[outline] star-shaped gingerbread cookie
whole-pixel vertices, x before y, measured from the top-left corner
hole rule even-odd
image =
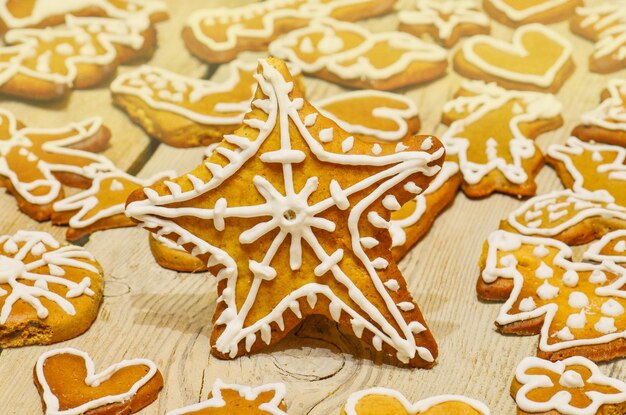
[[[396,143],[360,140],[346,133],[307,102],[282,61],[272,58],[259,62],[257,93],[241,127],[222,141],[202,164],[191,172],[176,179],[133,193],[128,200],[126,212],[150,230],[168,237],[215,268],[219,294],[212,339],[213,353],[219,357],[231,358],[259,350],[280,340],[306,317],[315,314],[337,321],[341,330],[353,334],[383,353],[411,366],[428,367],[433,366],[437,353],[436,344],[389,251],[389,211],[385,206],[403,204],[422,191],[440,170],[445,155],[441,144],[431,137],[416,137]]]
[[[463,83],[455,98],[444,105],[443,122],[450,127],[441,135],[448,154],[447,159],[458,163],[463,177],[462,189],[469,197],[484,197],[494,192],[500,192],[513,195],[526,196],[534,195],[536,191],[535,177],[545,162],[543,156],[533,140],[541,133],[555,129],[562,126],[561,105],[553,95],[526,91],[512,91],[479,81]]]
[[[481,11],[478,0],[415,0],[416,9],[401,11],[398,15],[400,22],[400,30],[419,36],[427,34],[444,47],[451,48],[463,37],[481,34],[488,34],[490,30],[490,21],[486,14]]]
[[[586,141],[596,141],[626,147],[626,80],[620,79],[611,79],[607,88],[601,94],[601,104],[591,111],[584,113],[581,117],[581,123],[572,130],[572,135]]]
[[[616,378],[604,375],[598,366],[593,362],[581,356],[575,356],[558,362],[553,362],[534,357],[528,357],[522,360],[517,367],[511,386],[511,394],[517,405],[519,415],[546,414],[571,415],[593,415],[626,413],[626,383]]]
[[[552,238],[530,237],[500,230],[492,233],[486,242],[481,260],[482,273],[477,285],[477,291],[480,298],[489,301],[505,301],[496,319],[497,328],[501,333],[524,335],[539,334],[538,356],[552,360],[557,360],[576,355],[584,356],[596,361],[603,361],[626,355],[626,342],[624,338],[626,331],[626,302],[623,289],[626,278],[626,269],[612,261],[597,263],[572,261],[572,248]]]

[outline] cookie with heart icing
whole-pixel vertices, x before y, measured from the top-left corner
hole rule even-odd
[[[243,413],[253,415],[287,415],[284,399],[286,392],[285,385],[281,383],[267,384],[255,387],[233,384],[225,384],[221,379],[217,379],[207,400],[178,409],[170,411],[165,415],[213,415]]]
[[[481,261],[481,275],[478,280],[477,291],[480,298],[489,301],[505,301],[496,319],[496,325],[499,331],[505,334],[530,335],[539,334],[538,356],[551,360],[558,360],[576,355],[584,356],[595,361],[603,361],[626,356],[626,318],[623,291],[626,269],[611,261],[597,263],[572,261],[572,248],[555,239],[521,235],[499,230],[491,234],[485,244]]]
[[[190,15],[183,33],[183,38],[188,49],[196,56],[209,63],[223,63],[234,60],[241,51],[265,51],[269,43],[281,35],[306,26],[313,20],[327,17],[344,21],[355,21],[384,14],[391,12],[397,0],[323,0],[312,3],[305,0],[269,0],[254,4],[232,8],[218,8],[200,9]]]
[[[527,91],[509,91],[492,84],[476,81],[472,82],[466,81],[462,85],[455,98],[444,105],[443,122],[449,125],[448,130],[443,133],[441,138],[447,150],[447,159],[458,163],[463,177],[462,189],[469,197],[484,197],[494,192],[499,192],[520,196],[530,196],[536,193],[536,184],[534,179],[545,162],[543,156],[533,140],[540,134],[560,127],[563,121],[560,114],[562,106],[553,95]]]
[[[164,2],[157,0],[78,0],[54,2],[43,0],[36,0],[32,1],[8,1],[0,3],[0,30],[3,34],[6,30],[12,29],[56,26],[64,23],[67,15],[99,17],[107,17],[125,20],[140,15],[149,17],[152,22],[157,22],[167,18],[167,9]]]
[[[279,341],[305,318],[316,313],[336,321],[342,331],[353,334],[396,362],[418,367],[432,367],[437,354],[436,344],[389,251],[389,206],[401,205],[422,191],[441,169],[445,152],[440,143],[431,137],[416,136],[398,143],[359,140],[345,132],[335,123],[320,113],[306,100],[281,59],[260,60],[256,95],[241,127],[222,141],[202,164],[187,175],[132,193],[127,203],[126,212],[153,232],[167,237],[217,268],[219,298],[212,337],[212,353],[221,358],[233,358],[260,350]],[[241,186],[252,189],[241,193]]]
[[[444,395],[431,397],[412,403],[398,391],[382,387],[372,388],[352,393],[342,410],[340,415],[436,415],[441,414],[476,415],[489,415],[490,411],[484,403],[461,395]]]
[[[527,357],[518,364],[511,386],[510,392],[518,407],[517,413],[521,415],[543,414],[566,415],[596,415],[626,413],[626,383],[616,378],[604,375],[598,366],[590,360],[580,356],[575,356],[558,362],[552,362],[534,357]]]
[[[570,18],[574,13],[576,8],[583,5],[583,0],[484,0],[483,5],[486,12],[494,19],[501,23],[514,27],[530,23],[539,23],[548,24],[558,22]]]
[[[601,73],[611,73],[626,67],[626,2],[622,0],[614,0],[596,5],[576,8],[576,16],[570,21],[570,27],[573,32],[589,40],[595,42],[593,51],[589,58],[589,66],[591,71]]]
[[[47,351],[40,356],[34,368],[34,382],[40,394],[44,415],[73,415],[90,414],[107,415],[130,414],[138,412],[156,400],[163,385],[163,378],[155,363],[147,359],[131,359],[118,362],[97,373],[95,365],[88,353],[72,348],[64,348]]]
[[[591,242],[615,230],[626,229],[626,207],[614,203],[613,197],[595,192],[575,192],[571,190],[558,190],[550,193],[539,195],[530,199],[517,209],[512,212],[500,225],[501,229],[530,236],[538,236],[554,238],[569,245],[579,245]]]
[[[93,152],[103,150],[108,144],[110,133],[99,117],[57,128],[42,128],[26,127],[18,121],[12,113],[0,109],[0,183],[16,198],[19,208],[34,219],[41,221],[49,219],[52,213],[52,204],[64,197],[63,185],[82,188],[90,186],[93,179],[97,173],[111,171],[116,169],[110,160]]]
[[[13,96],[35,100],[51,100],[65,97],[74,89],[90,88],[102,82],[112,75],[118,66],[122,63],[151,56],[156,44],[156,33],[148,17],[141,15],[126,20],[95,17],[78,17],[67,15],[63,26],[39,29],[14,29],[7,32],[4,38],[6,45],[0,48],[0,93]]]
[[[404,10],[399,12],[400,30],[410,33],[418,37],[427,34],[444,47],[451,48],[462,38],[479,34],[490,34],[490,21],[486,14],[481,11],[478,0],[415,0],[415,10]]]
[[[592,192],[602,195],[608,202],[612,202],[626,208],[626,149],[619,146],[582,141],[574,137],[570,137],[565,144],[553,144],[548,148],[547,161],[556,171],[564,185],[578,193]]]
[[[173,177],[175,172],[163,172],[146,179],[141,179],[117,170],[110,172],[96,174],[90,188],[62,199],[53,204],[51,218],[53,224],[70,226],[66,233],[66,240],[74,241],[96,231],[115,228],[135,226],[134,222],[124,214],[126,198],[135,190],[152,185],[158,181]]]
[[[434,44],[427,43],[412,35],[402,32],[388,32],[372,33],[360,25],[328,19],[312,21],[307,27],[293,31],[272,42],[269,47],[270,54],[291,62],[307,74],[349,87],[365,89],[391,90],[436,79],[444,75],[447,67],[447,54],[446,50]]]
[[[85,332],[96,318],[103,295],[104,280],[101,268],[92,255],[83,248],[71,245],[62,245],[48,233],[31,231],[19,231],[12,235],[0,235],[0,347],[4,348],[25,346],[36,344],[50,344],[73,338]]]
[[[620,79],[611,79],[606,90],[602,91],[601,98],[602,102],[599,106],[581,116],[581,123],[572,130],[572,135],[586,141],[596,141],[626,147],[626,80]]]
[[[478,35],[466,40],[454,56],[454,67],[457,72],[466,77],[491,82],[496,82],[507,89],[517,89],[556,93],[575,70],[575,66],[572,59],[572,46],[569,41],[556,32],[541,24],[530,24],[516,28],[511,42],[485,35]]]
[[[139,69],[119,76],[112,84],[111,89],[114,101],[153,137],[176,147],[189,147],[202,146],[217,142],[226,134],[233,132],[241,123],[245,114],[249,109],[256,85],[255,74],[256,64],[233,61],[229,66],[229,77],[223,82],[207,81],[181,76],[159,68],[144,66]],[[414,102],[402,95],[373,90],[361,90],[336,95],[314,103],[320,110],[347,131],[359,137],[370,136],[391,141],[406,138],[419,130],[420,122],[417,108]]]

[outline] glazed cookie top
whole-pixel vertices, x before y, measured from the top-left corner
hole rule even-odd
[[[391,212],[423,190],[441,168],[444,152],[439,142],[431,137],[419,137],[393,143],[355,138],[344,131],[309,104],[280,59],[260,60],[257,95],[242,127],[219,144],[204,163],[187,175],[131,195],[126,212],[147,227],[170,237],[195,255],[211,259],[210,264],[223,266],[216,278],[226,280],[217,312],[214,347],[222,354],[232,357],[271,342],[274,331],[269,324],[276,324],[286,333],[306,315],[323,312],[372,342],[377,351],[383,348],[403,362],[423,365],[432,364],[436,352],[430,335],[417,308],[401,283],[401,277],[380,238],[388,237],[389,217]],[[229,183],[248,183],[253,190],[243,193]],[[236,237],[222,243],[225,230]],[[335,245],[338,240],[352,241],[348,244]]]
[[[225,415],[237,413],[243,413],[253,415],[287,415],[284,399],[286,392],[285,384],[280,383],[268,384],[256,387],[252,387],[234,384],[226,384],[219,379],[217,379],[214,384],[208,400],[169,412],[165,415]]]
[[[73,316],[79,314],[85,306],[84,297],[94,297],[96,291],[101,293],[103,282],[102,270],[91,254],[81,247],[71,245],[63,246],[48,233],[31,231],[19,231],[13,235],[0,235],[0,326],[21,321],[27,318],[46,319],[52,313]]]
[[[581,120],[584,125],[588,125],[595,126],[614,131],[626,131],[626,80],[620,79],[610,79],[606,93],[608,96],[597,108],[586,113],[581,116]]]
[[[563,415],[594,415],[598,414],[602,406],[609,407],[613,404],[626,402],[626,384],[620,380],[604,375],[595,363],[581,356],[576,356],[557,362],[553,362],[534,357],[528,357],[521,361],[517,368],[511,387],[511,394],[520,410],[531,413],[546,413],[554,410]]]

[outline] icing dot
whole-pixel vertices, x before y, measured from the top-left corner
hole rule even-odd
[[[507,268],[512,268],[517,266],[518,262],[516,257],[512,254],[508,254],[500,258],[500,264],[503,266]]]
[[[549,300],[554,298],[558,296],[559,288],[552,285],[547,282],[549,281],[544,281],[544,282],[541,286],[537,288],[537,295],[543,300]]]
[[[33,255],[38,256],[42,255],[45,251],[46,253],[46,249],[45,245],[40,242],[38,242],[32,247],[31,252]]]
[[[549,267],[546,263],[542,261],[539,267],[536,269],[535,274],[537,278],[544,279],[550,278],[552,277],[554,272],[552,268]]]
[[[388,266],[389,265],[388,261],[381,257],[376,257],[372,262],[372,266],[377,269],[386,269]]]
[[[402,143],[403,142],[399,142],[396,144],[395,151],[396,152],[401,152],[409,148],[409,147]]]
[[[420,150],[426,151],[430,150],[433,146],[433,142],[431,137],[429,137],[423,141],[420,147],[422,149]]]
[[[411,182],[407,182],[404,186],[404,189],[409,192],[415,194],[420,194],[423,190],[421,187],[417,186],[414,182],[410,181]]]
[[[583,308],[589,305],[589,301],[587,296],[584,293],[576,291],[578,292],[572,292],[569,296],[568,301],[568,305],[573,308]]]
[[[616,252],[621,253],[626,252],[626,241],[622,240],[620,241],[619,241],[615,244],[614,249]]]
[[[591,274],[589,278],[589,282],[596,284],[602,284],[606,282],[607,280],[606,274],[603,271],[599,270],[594,270]]]
[[[601,312],[606,315],[614,317],[620,316],[620,315],[624,314],[624,307],[620,303],[613,299],[608,299],[601,307]]]
[[[560,339],[560,340],[569,341],[574,339],[573,335],[568,327],[565,327],[556,333],[556,337]]]
[[[369,222],[374,226],[378,228],[387,229],[391,228],[390,227],[390,223],[380,216],[377,212],[373,211],[372,211],[368,213],[367,217]]]
[[[392,211],[396,211],[400,209],[402,207],[401,206],[394,195],[386,195],[383,199],[382,203],[384,207],[388,210]]]
[[[305,117],[304,122],[305,126],[310,127],[314,125],[317,119],[317,113],[312,113],[310,114],[309,114]]]
[[[594,151],[592,154],[592,160],[598,162],[604,161],[602,156],[598,151]]]
[[[124,185],[119,181],[115,179],[111,182],[110,186],[110,190],[113,191],[119,191],[124,190]]]
[[[549,251],[544,245],[540,245],[536,247],[535,247],[533,251],[533,255],[538,258],[542,258],[546,257],[549,253]]]
[[[579,313],[571,314],[568,318],[566,324],[569,327],[575,329],[579,329],[584,328],[586,322],[586,318],[585,311],[584,309]]]
[[[74,48],[71,44],[67,43],[61,43],[56,46],[56,50],[58,54],[65,55],[72,55],[74,52]]]
[[[321,130],[319,136],[320,141],[327,143],[328,142],[332,141],[333,137],[333,128],[327,128]]]
[[[595,330],[601,333],[606,334],[612,333],[618,330],[615,326],[614,321],[615,323],[614,318],[606,317],[601,317],[598,321],[594,326]]]
[[[301,52],[308,54],[312,54],[315,50],[312,42],[310,38],[306,37],[300,42],[300,46],[299,47]]]
[[[378,144],[374,144],[372,147],[372,153],[376,155],[379,155],[382,151],[382,147]]]
[[[342,142],[342,151],[345,153],[349,151],[353,148],[354,142],[354,138],[353,136],[349,136],[344,140]]]
[[[339,36],[333,35],[326,35],[321,39],[317,45],[317,49],[324,54],[333,54],[341,50],[344,46],[344,41]]]
[[[524,312],[528,312],[533,311],[536,307],[535,301],[532,297],[528,297],[526,298],[525,298],[520,302],[519,307],[520,311]]]
[[[409,302],[400,302],[402,303],[398,303],[397,306],[400,310],[405,311],[410,311],[414,309],[415,309],[415,305],[413,303]]]
[[[391,279],[386,281],[385,280],[384,284],[389,290],[394,292],[398,291],[400,287],[398,281],[394,279]]]
[[[585,386],[584,382],[581,375],[577,371],[569,370],[564,372],[561,376],[559,380],[560,385],[566,388],[581,388]]]
[[[570,287],[574,287],[578,285],[579,277],[577,272],[573,270],[569,270],[564,273],[564,274],[562,278],[563,283],[567,286]]]
[[[380,242],[376,239],[372,237],[361,237],[360,240],[361,243],[365,248],[370,249],[378,245],[379,243]]]
[[[17,252],[18,251],[18,247],[16,243],[11,239],[10,239],[6,241],[3,247],[3,249],[6,253],[13,254]]]

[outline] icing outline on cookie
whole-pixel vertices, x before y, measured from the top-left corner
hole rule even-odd
[[[608,130],[619,131],[626,131],[626,102],[622,96],[626,98],[626,80],[622,79],[610,79],[607,87],[610,97],[606,99],[595,109],[585,113],[581,116],[581,120],[584,125],[588,125],[597,126]]]
[[[488,0],[495,8],[506,15],[511,21],[519,23],[524,20],[548,11],[556,7],[566,4],[572,0],[544,0],[533,6],[522,9],[516,9],[503,0]]]
[[[608,233],[588,247],[584,254],[583,259],[598,262],[610,261],[613,262],[626,265],[626,229],[618,230]],[[615,254],[606,254],[600,253],[603,249],[615,240],[619,240],[614,246]]]

